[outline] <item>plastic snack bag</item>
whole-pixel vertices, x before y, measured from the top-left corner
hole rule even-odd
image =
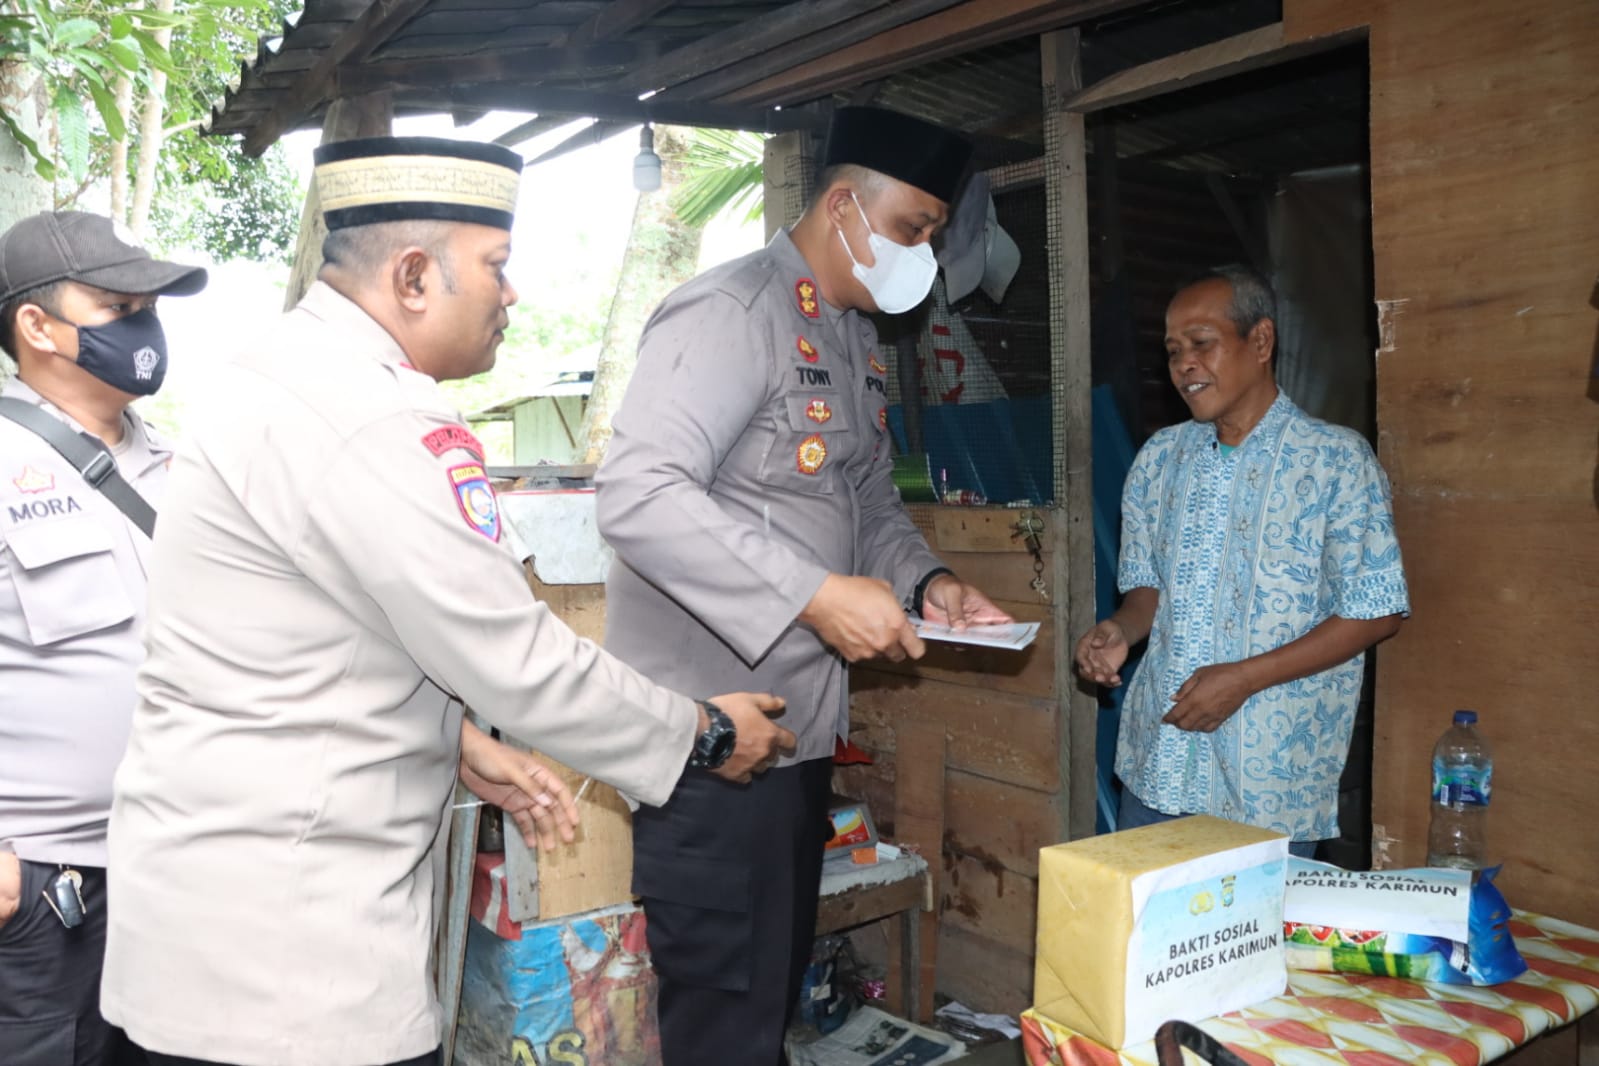
[[[1284,908],[1284,935],[1289,969],[1380,975],[1433,983],[1491,985],[1510,980],[1527,970],[1507,927],[1512,912],[1493,881],[1499,867],[1479,871],[1474,884],[1472,871],[1434,868],[1362,872],[1291,858]]]

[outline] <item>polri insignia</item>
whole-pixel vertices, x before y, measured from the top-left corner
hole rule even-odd
[[[819,303],[817,299],[817,292],[814,282],[808,278],[802,278],[796,284],[795,288],[799,310],[808,318],[818,318],[820,314]]]
[[[439,428],[424,435],[421,439],[424,446],[436,457],[451,449],[459,448],[473,454],[481,461],[484,457],[483,447],[475,435],[463,426],[451,425]]]
[[[887,408],[885,406],[880,408],[878,415],[878,422],[880,429],[886,430],[888,422],[887,417]]]
[[[800,472],[807,475],[814,475],[822,468],[827,456],[827,448],[823,437],[818,434],[813,434],[802,441],[797,450],[797,467]]]
[[[449,467],[448,474],[462,514],[469,526],[489,539],[498,542],[500,538],[500,522],[495,495],[483,467],[476,463],[467,463]]]
[[[799,336],[797,344],[798,350],[807,363],[816,363],[819,358],[819,352],[805,337]]]
[[[820,399],[813,399],[806,408],[805,414],[807,418],[819,424],[824,424],[832,418],[832,411],[826,402]]]
[[[886,375],[887,368],[884,364],[880,362],[874,353],[869,356],[869,366],[872,372],[879,375]]]
[[[20,475],[13,479],[14,486],[21,492],[27,494],[35,494],[53,490],[55,486],[55,480],[53,474],[39,471],[30,465],[24,467]]]

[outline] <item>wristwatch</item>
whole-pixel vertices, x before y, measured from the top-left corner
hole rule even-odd
[[[696,738],[688,763],[691,768],[713,770],[723,765],[732,753],[736,745],[736,727],[730,718],[716,705],[707,700],[699,702],[707,714],[710,723]]]

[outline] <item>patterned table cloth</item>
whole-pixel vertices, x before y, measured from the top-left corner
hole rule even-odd
[[[1490,987],[1425,984],[1384,977],[1290,971],[1288,992],[1248,1008],[1196,1023],[1254,1066],[1482,1066],[1551,1029],[1570,1023],[1599,1007],[1599,932],[1535,914],[1518,911],[1510,927],[1529,970],[1514,981]],[[1023,1045],[1029,1066],[1157,1066],[1153,1041],[1115,1052],[1030,1010],[1022,1015]],[[1190,1064],[1200,1060],[1184,1051]]]

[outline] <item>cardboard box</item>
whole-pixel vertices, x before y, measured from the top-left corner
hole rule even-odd
[[[1279,995],[1286,987],[1282,921],[1288,840],[1279,834],[1206,816],[1197,816],[1040,850],[1038,939],[1033,1006],[1039,1014],[1116,1049],[1151,1039],[1159,1025],[1168,1019],[1199,1020]]]

